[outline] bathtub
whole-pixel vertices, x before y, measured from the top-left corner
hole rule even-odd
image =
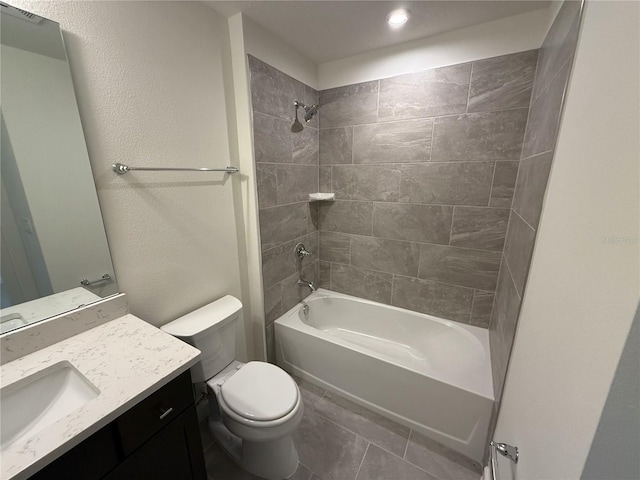
[[[330,291],[320,289],[305,300],[310,309],[304,314],[302,303],[297,305],[275,321],[276,358],[278,365],[291,373],[334,392],[433,439],[477,461],[482,460],[494,400],[490,362],[488,330],[478,328]]]

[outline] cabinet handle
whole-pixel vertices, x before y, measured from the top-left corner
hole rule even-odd
[[[171,407],[170,407],[159,416],[159,419],[162,420],[166,418],[168,416],[173,412],[173,408]]]

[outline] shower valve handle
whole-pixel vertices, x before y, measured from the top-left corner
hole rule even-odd
[[[303,243],[297,243],[294,249],[294,252],[298,261],[301,261],[303,258],[311,255],[311,252],[308,251]]]

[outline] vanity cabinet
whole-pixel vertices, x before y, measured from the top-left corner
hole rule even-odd
[[[108,425],[31,477],[31,480],[58,480],[63,479],[94,480],[134,480],[163,478],[175,480],[207,480],[196,411],[192,393],[190,372],[187,371],[165,386],[150,395]]]

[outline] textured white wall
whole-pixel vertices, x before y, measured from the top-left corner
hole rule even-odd
[[[580,477],[638,303],[640,262],[638,245],[640,208],[639,162],[640,100],[640,5],[636,2],[587,2],[555,155],[504,392],[502,405],[494,439],[519,446],[521,458],[517,467],[517,479],[576,479]]]
[[[245,53],[260,59],[266,63],[315,89],[318,87],[317,66],[314,62],[308,59],[293,46],[284,42],[245,15],[242,15],[242,20],[245,48]]]
[[[441,34],[331,62],[318,65],[318,89],[325,89],[373,80],[486,58],[539,48],[558,9],[553,6],[548,9],[540,9],[478,25]]]
[[[225,64],[227,101],[229,117],[230,133],[229,137],[232,154],[239,167],[244,173],[241,178],[240,188],[236,190],[236,215],[239,221],[242,217],[242,226],[237,235],[244,240],[240,253],[240,260],[242,267],[242,280],[245,285],[244,289],[250,293],[245,304],[245,322],[252,333],[247,340],[253,343],[253,354],[255,359],[266,360],[265,324],[258,212],[258,206],[254,156],[248,62],[245,41],[244,16],[239,13],[228,18],[229,41],[228,50],[228,57]]]
[[[237,238],[232,188],[237,181],[222,174],[133,172],[119,178],[110,169],[111,164],[118,161],[135,166],[224,166],[230,163],[222,68],[222,51],[227,22],[210,8],[195,2],[56,2],[17,0],[12,4],[59,22],[64,31],[83,125],[120,289],[128,295],[132,313],[158,326],[226,294],[241,296]]]

